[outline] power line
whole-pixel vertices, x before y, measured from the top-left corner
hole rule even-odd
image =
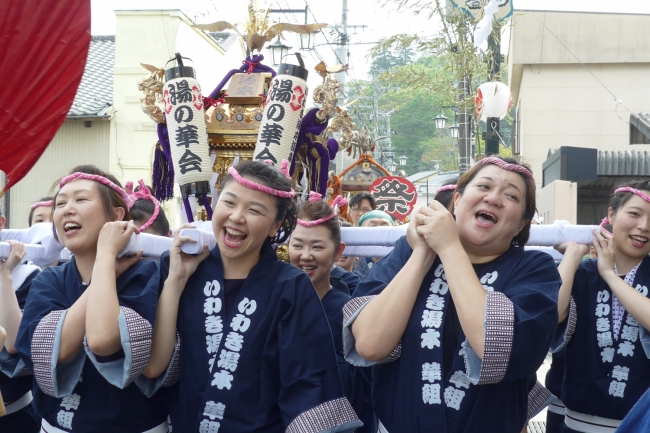
[[[362,88],[358,82],[357,77],[350,74],[350,68],[345,72],[356,88],[359,94],[363,98],[371,98]],[[354,112],[365,129],[369,132],[372,131],[365,122],[364,117],[354,105],[347,107]],[[322,29],[320,31],[327,43],[328,44],[323,44],[329,46],[338,62],[343,65],[344,63],[332,46],[332,44]],[[311,8],[308,8],[314,22],[318,22]],[[340,89],[345,99],[350,99],[344,89]],[[381,146],[376,146],[381,156],[383,156],[384,152]],[[373,116],[375,122],[379,122],[378,115]],[[305,0],[305,4],[308,6],[307,0]],[[348,43],[345,39],[344,43]],[[313,51],[317,51],[315,47]]]

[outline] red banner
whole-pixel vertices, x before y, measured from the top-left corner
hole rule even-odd
[[[83,74],[90,42],[90,0],[59,0],[45,3],[39,0],[2,0],[0,4],[0,57],[2,64],[0,71],[0,81],[2,88],[0,95],[0,169],[7,174],[7,182],[0,196],[24,177],[38,160],[64,121],[71,106]]]

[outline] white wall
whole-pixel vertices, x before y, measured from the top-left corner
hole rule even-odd
[[[85,164],[93,164],[104,170],[108,169],[109,161],[110,121],[91,121],[91,127],[85,127],[83,121],[66,121],[59,130],[36,164],[23,179],[10,189],[10,228],[28,228],[28,217],[31,205],[43,197],[51,194],[58,189],[58,185],[52,190],[57,181],[69,173],[71,169],[78,165]]]
[[[624,103],[625,107],[616,103],[613,96],[580,65],[571,64],[559,65],[534,65],[524,69],[519,94],[519,105],[522,117],[520,144],[521,154],[532,167],[537,185],[541,188],[542,178],[542,163],[546,160],[549,149],[564,146],[595,148],[599,150],[629,150],[629,114],[650,111],[650,63],[630,64],[588,64],[589,69]]]
[[[569,221],[570,224],[577,224],[577,193],[578,187],[577,183],[565,181],[555,181],[540,190],[537,199],[538,216],[543,217],[543,224],[552,224],[557,220],[562,220]]]
[[[520,141],[521,157],[532,166],[537,185],[541,189],[542,177],[542,163],[546,160],[549,149],[564,146],[586,147],[601,150],[629,150],[629,114],[650,111],[650,43],[650,15],[516,11],[513,19],[508,62],[510,88],[521,112]]]

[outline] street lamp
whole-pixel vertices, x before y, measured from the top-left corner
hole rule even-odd
[[[444,129],[446,124],[447,118],[441,113],[433,119],[435,122],[436,129],[441,130],[439,129]]]
[[[402,153],[402,154],[399,158],[399,165],[401,166],[405,166],[407,161],[407,157]]]
[[[396,171],[397,167],[394,161],[391,160],[389,163],[388,168],[391,173],[394,173]]]
[[[267,45],[270,52],[273,66],[278,66],[281,62],[283,58],[287,55],[289,51],[292,47],[287,46],[283,44],[281,40],[279,34],[276,40],[273,44]]]
[[[300,40],[300,49],[310,51],[314,49],[315,38],[316,34],[314,33],[301,33],[299,34]]]
[[[459,137],[459,127],[458,123],[454,123],[453,125],[449,127],[451,137],[454,139],[458,139]]]

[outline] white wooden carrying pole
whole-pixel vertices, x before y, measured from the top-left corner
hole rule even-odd
[[[365,257],[383,257],[391,251],[396,241],[406,233],[406,225],[392,228],[383,227],[365,228],[342,228],[342,240],[347,244],[343,255]],[[586,244],[590,244],[593,236],[592,231],[598,230],[598,226],[574,225],[548,225],[544,226],[531,226],[531,232],[530,239],[527,245],[535,249],[539,249],[553,255],[554,251],[550,247],[569,241]],[[41,242],[32,244],[25,244],[26,252],[25,260],[29,260],[40,266],[45,266],[57,261],[70,261],[70,252],[62,247],[50,233],[51,239],[44,238]],[[171,248],[172,239],[143,233],[139,235],[134,235],[120,255],[134,255],[140,250],[144,250],[144,257],[159,258],[163,253]],[[190,237],[197,241],[184,243],[182,247],[183,251],[189,254],[199,254],[206,244],[211,250],[216,244],[215,236],[211,231],[185,228],[181,230],[181,235]],[[0,232],[0,240],[28,238],[29,234],[29,230],[14,230]],[[10,250],[10,245],[6,242],[0,242],[0,260],[4,260],[8,257]],[[51,259],[55,253],[55,260]]]

